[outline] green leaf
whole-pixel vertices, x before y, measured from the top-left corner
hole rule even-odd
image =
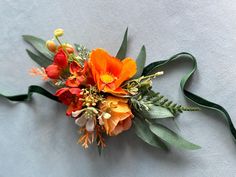
[[[127,28],[124,35],[122,43],[118,52],[116,56],[116,58],[120,58],[118,59],[122,60],[126,57],[127,47],[127,42],[128,30],[128,26]]]
[[[43,56],[39,56],[30,51],[31,50],[26,49],[26,51],[32,60],[36,62],[36,63],[42,67],[46,67],[51,64],[52,64],[52,61],[49,59]]]
[[[141,119],[135,118],[134,121],[134,126],[136,135],[142,140],[148,144],[152,146],[160,148],[166,150],[168,150],[168,148],[166,144],[154,134],[151,132],[146,122],[139,120]]]
[[[170,112],[170,110],[169,109],[159,106],[154,106],[154,105],[148,108],[150,108],[147,112],[146,110],[146,114],[149,118],[153,119],[157,119],[170,118],[175,116]]]
[[[47,48],[46,45],[46,41],[43,40],[34,36],[28,35],[24,35],[22,36],[24,40],[33,46],[38,52],[44,56],[49,59],[52,59],[53,55]]]
[[[150,124],[149,127],[152,132],[163,140],[172,145],[179,148],[187,149],[192,150],[198,149],[201,147],[199,146],[194,144],[184,139],[180,136],[171,130],[164,126],[160,124]]]
[[[146,50],[144,45],[143,45],[138,56],[136,60],[137,68],[137,72],[134,77],[134,78],[138,78],[142,75],[146,60]]]

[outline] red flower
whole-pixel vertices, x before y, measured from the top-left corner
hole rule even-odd
[[[59,65],[51,64],[53,65],[49,65],[45,70],[46,73],[49,78],[54,79],[58,79],[61,74],[61,69],[57,66]]]
[[[72,112],[76,111],[81,109],[82,107],[83,102],[79,99],[83,96],[80,95],[81,91],[81,89],[77,88],[62,88],[58,90],[55,95],[58,96],[59,100],[64,104],[68,106],[68,108],[66,113],[69,117],[70,116]]]
[[[49,65],[46,69],[46,73],[49,78],[54,79],[58,79],[62,72],[68,65],[68,60],[67,56],[63,50],[61,49],[62,50],[57,50],[59,51],[55,54],[54,59],[54,61],[52,65]]]
[[[87,62],[84,63],[84,67],[83,67],[78,63],[74,61],[71,63],[70,64],[70,70],[71,76],[67,79],[66,84],[69,87],[77,87],[81,85],[82,84],[93,84],[93,79],[89,69],[88,64]]]

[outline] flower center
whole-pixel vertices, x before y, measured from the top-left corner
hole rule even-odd
[[[106,84],[112,83],[115,79],[114,76],[113,76],[110,74],[104,74],[100,76],[101,81]]]

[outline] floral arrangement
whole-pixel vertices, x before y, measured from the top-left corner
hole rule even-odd
[[[120,48],[116,56],[109,54],[106,50],[99,48],[90,50],[81,45],[75,44],[74,46],[61,40],[64,33],[63,29],[55,29],[53,39],[45,41],[39,38],[28,35],[23,36],[24,40],[31,44],[38,53],[27,50],[28,55],[41,67],[31,69],[29,73],[33,76],[42,76],[42,79],[48,82],[57,89],[54,95],[39,86],[29,86],[29,94],[12,96],[3,96],[13,101],[20,101],[29,100],[33,92],[41,94],[49,98],[62,103],[67,106],[66,115],[74,119],[79,128],[80,136],[78,141],[84,148],[88,148],[90,144],[96,142],[100,153],[106,145],[105,139],[109,136],[116,136],[134,127],[137,136],[142,140],[152,146],[168,150],[168,145],[191,150],[200,148],[201,147],[188,141],[161,123],[159,120],[164,119],[168,119],[172,120],[180,113],[184,111],[198,111],[199,107],[184,106],[173,103],[159,93],[152,90],[152,80],[165,73],[158,68],[174,60],[184,58],[190,59],[193,63],[193,68],[181,81],[181,88],[188,99],[201,106],[220,111],[227,119],[233,136],[236,137],[234,126],[228,114],[223,107],[208,101],[186,90],[185,85],[190,77],[196,69],[196,60],[191,54],[185,53],[181,53],[174,56],[168,60],[158,61],[145,66],[146,56],[145,46],[142,47],[136,60],[126,56],[127,46],[127,40],[128,28],[126,31]]]

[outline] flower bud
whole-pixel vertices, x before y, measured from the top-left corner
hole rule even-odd
[[[67,56],[63,50],[59,50],[54,57],[54,63],[60,67],[64,69],[68,66],[68,61]]]
[[[63,49],[65,49],[69,54],[74,53],[74,49],[72,45],[68,44],[63,44],[63,45],[58,47],[58,50]]]
[[[112,115],[106,112],[103,113],[103,118],[105,119],[109,119],[111,116]]]
[[[55,43],[53,43],[55,42],[51,40],[47,40],[46,43],[46,45],[49,51],[54,52],[56,51],[57,47]]]
[[[54,36],[59,37],[60,37],[64,34],[64,30],[60,28],[56,29],[54,32]]]
[[[74,53],[74,49],[72,45],[68,44],[66,45],[66,49],[69,54]]]
[[[49,65],[45,70],[46,73],[49,78],[54,79],[58,79],[61,73],[61,72],[60,68],[56,65],[52,64],[53,65]]]

